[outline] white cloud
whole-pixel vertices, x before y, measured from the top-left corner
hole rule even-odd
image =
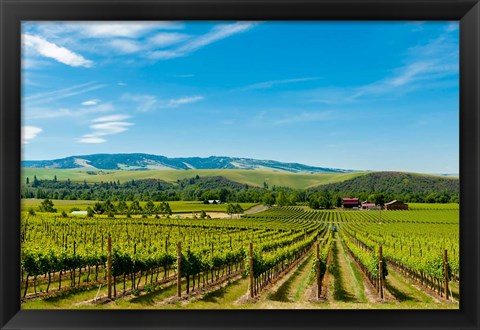
[[[276,85],[289,84],[293,83],[297,83],[315,80],[321,79],[318,77],[305,77],[303,78],[284,79],[282,80],[274,80],[257,83],[240,88],[239,90],[242,91],[261,89],[266,89],[274,87]]]
[[[98,136],[117,134],[122,132],[127,131],[129,126],[133,125],[132,123],[126,122],[121,122],[115,121],[113,122],[104,122],[97,124],[91,125],[90,128],[94,130],[94,131],[93,135]]]
[[[92,130],[92,132],[81,137],[76,140],[80,143],[103,143],[108,141],[104,137],[109,135],[113,135],[121,133],[127,131],[129,126],[133,126],[133,123],[121,121],[130,117],[129,116],[121,115],[112,115],[110,116],[100,117],[92,120],[95,124],[89,126]]]
[[[72,22],[64,23],[48,26],[44,29],[44,33],[50,33],[57,35],[67,32],[75,32],[84,37],[85,38],[110,38],[114,37],[133,38],[137,38],[154,30],[168,30],[183,29],[183,24],[181,23],[168,21],[146,22],[128,22],[124,21],[120,22],[110,21],[112,22]]]
[[[54,59],[59,62],[70,66],[77,67],[92,67],[94,63],[78,54],[66,48],[57,45],[46,40],[41,37],[33,35],[27,34],[23,34],[23,44],[25,47],[34,49],[37,53],[45,57]]]
[[[21,135],[22,143],[24,144],[28,144],[31,140],[35,139],[37,135],[43,131],[42,128],[37,127],[33,126],[22,126],[22,137]]]
[[[101,101],[97,99],[91,99],[93,100],[89,100],[81,103],[82,105],[87,106],[92,106],[96,105]]]
[[[103,143],[107,141],[107,140],[91,134],[88,134],[84,135],[76,140],[80,143],[85,143],[94,144]]]
[[[148,39],[148,42],[153,46],[160,47],[164,47],[173,45],[179,43],[188,39],[192,36],[188,36],[190,35],[179,33],[160,33]]]
[[[175,49],[158,51],[154,51],[150,53],[150,57],[154,59],[158,59],[162,60],[185,56],[193,52],[210,44],[223,39],[239,33],[246,32],[259,23],[253,22],[236,22],[238,23],[216,25],[211,31],[203,35],[197,37],[180,46]]]
[[[200,101],[204,99],[204,97],[199,95],[197,96],[193,96],[185,97],[174,99],[170,99],[167,104],[167,107],[173,108],[183,105]]]
[[[142,45],[138,42],[133,40],[127,39],[113,39],[108,43],[111,47],[120,52],[124,54],[129,54],[138,52],[143,49]]]
[[[130,118],[130,116],[126,115],[109,115],[111,116],[106,116],[93,119],[92,122],[112,122],[125,120]]]

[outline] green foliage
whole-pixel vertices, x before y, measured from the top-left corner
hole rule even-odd
[[[310,189],[312,191],[327,191],[334,194],[357,196],[362,200],[368,200],[377,204],[382,204],[394,199],[401,200],[405,202],[416,202],[439,203],[458,202],[459,198],[459,182],[458,178],[450,178],[430,175],[396,172],[374,172],[341,182],[323,185]]]
[[[48,199],[46,199],[40,204],[39,208],[40,212],[47,212],[54,213],[57,211],[54,207],[54,205],[52,201]]]
[[[226,213],[231,215],[236,214],[242,214],[244,211],[242,207],[237,203],[238,204],[234,204],[229,203],[227,206]]]

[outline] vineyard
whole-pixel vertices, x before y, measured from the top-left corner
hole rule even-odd
[[[459,205],[439,208],[419,204],[409,211],[368,211],[312,210],[306,206],[274,207],[236,219],[181,219],[166,216],[160,217],[104,218],[62,217],[53,213],[23,214],[21,226],[22,261],[20,294],[23,308],[389,308],[459,308]]]

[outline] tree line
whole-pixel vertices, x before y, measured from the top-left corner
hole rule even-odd
[[[417,178],[400,178],[393,176],[373,176],[368,174],[348,181],[306,189],[295,189],[284,187],[269,186],[265,184],[261,187],[256,187],[232,181],[222,177],[195,177],[179,180],[175,184],[156,179],[133,180],[121,183],[116,181],[94,183],[76,182],[69,180],[60,181],[55,178],[51,180],[40,180],[35,177],[31,180],[27,177],[25,183],[21,187],[21,198],[28,198],[70,200],[91,200],[115,202],[138,201],[164,202],[169,201],[202,201],[207,204],[209,200],[219,200],[223,203],[261,203],[269,206],[273,205],[286,206],[301,204],[307,204],[313,209],[341,207],[343,197],[356,197],[363,201],[367,200],[372,203],[380,205],[395,199],[405,202],[448,203],[459,203],[459,190],[455,185],[455,180],[449,179],[446,184],[441,180],[428,178],[426,183],[424,178],[420,178],[419,188],[415,188]],[[126,205],[119,205],[121,210]],[[132,212],[138,212],[135,208]]]

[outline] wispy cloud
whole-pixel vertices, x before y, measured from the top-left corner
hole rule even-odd
[[[202,96],[199,95],[195,96],[191,96],[178,98],[174,99],[170,99],[167,104],[167,107],[171,108],[175,108],[181,105],[189,104],[190,103],[194,103],[202,100],[205,98]]]
[[[126,38],[137,38],[145,34],[155,30],[174,30],[183,28],[183,23],[179,22],[165,21],[160,21],[152,22],[148,21],[140,22],[134,22],[124,21],[120,22],[112,21],[106,22],[52,22],[41,25],[40,29],[42,34],[55,38],[59,38],[66,34],[75,34],[79,37],[84,38],[113,38],[117,37]]]
[[[152,110],[157,106],[158,102],[157,97],[152,95],[132,94],[127,93],[123,95],[122,95],[121,99],[124,101],[128,101],[136,103],[136,110],[139,112],[148,112]]]
[[[426,44],[410,48],[408,54],[405,65],[396,69],[393,75],[382,80],[377,81],[369,85],[358,88],[357,93],[353,96],[354,98],[369,94],[379,94],[393,92],[402,92],[401,87],[410,87],[405,91],[412,91],[419,88],[428,88],[428,82],[438,82],[438,79],[458,74],[459,67],[458,58],[458,45],[450,42],[447,36],[441,36]],[[412,84],[419,83],[421,83],[412,88]]]
[[[424,26],[426,22],[424,21],[415,21],[406,23],[412,27],[411,31],[414,32],[420,32],[424,30]]]
[[[94,114],[108,112],[114,110],[113,105],[109,103],[105,103],[97,106],[93,106],[76,108],[58,108],[58,109],[47,107],[30,107],[25,113],[25,118],[29,120],[34,119],[54,119],[70,117],[73,118],[78,118],[83,117]]]
[[[95,131],[94,135],[100,136],[107,135],[117,134],[128,130],[129,125],[130,126],[134,124],[127,122],[111,121],[113,122],[103,122],[96,124],[91,125],[90,128],[91,128]]]
[[[436,88],[440,86],[451,86],[453,84],[440,79],[455,78],[458,74],[459,67],[458,52],[458,45],[447,33],[436,38],[425,44],[412,47],[408,50],[405,56],[404,64],[393,70],[384,78],[362,86],[345,86],[341,88],[326,88],[302,92],[307,98],[309,102],[317,102],[331,104],[339,104],[359,102],[373,98],[386,97],[393,98],[419,90],[431,88]],[[454,80],[453,85],[458,85],[458,81]]]
[[[49,51],[42,51],[43,56],[48,56],[68,65],[89,67],[93,66],[93,62],[84,58],[73,51],[93,53],[111,57],[135,54],[155,60],[165,60],[185,56],[208,45],[226,38],[249,30],[259,23],[255,22],[242,22],[217,24],[207,33],[197,35],[182,33],[173,30],[180,30],[185,28],[183,22],[168,22],[51,22],[37,25],[33,24],[27,31],[25,44],[40,46]]]
[[[320,77],[304,77],[302,78],[297,78],[278,80],[274,80],[256,83],[237,89],[240,91],[244,91],[262,89],[268,89],[273,87],[277,85],[282,85],[287,84],[298,83],[320,79]]]
[[[101,101],[98,99],[91,99],[93,100],[88,100],[81,103],[82,105],[87,106],[92,106],[96,105]]]
[[[94,144],[103,143],[107,141],[106,139],[102,138],[99,137],[92,134],[86,134],[76,140],[80,143]]]
[[[49,65],[51,63],[47,60],[40,60],[26,55],[22,57],[21,63],[22,69],[40,69],[45,67]]]
[[[92,130],[92,132],[84,135],[76,140],[80,143],[102,143],[107,142],[105,136],[118,134],[127,131],[129,127],[134,123],[122,121],[131,117],[130,116],[124,115],[110,115],[112,116],[99,117],[92,120],[93,124],[88,127]]]
[[[149,44],[155,47],[165,47],[177,44],[191,38],[191,36],[186,34],[180,33],[169,33],[163,32],[149,38],[148,41]]]
[[[141,43],[134,40],[128,39],[113,39],[108,42],[109,45],[114,49],[124,54],[128,54],[135,53],[143,49],[143,47]]]
[[[174,75],[173,76],[173,77],[178,78],[190,78],[196,76],[193,74],[176,74]]]
[[[43,131],[42,128],[37,127],[33,126],[22,126],[22,133],[21,137],[22,141],[22,144],[28,144],[31,140],[35,139],[37,135]]]
[[[459,23],[457,22],[451,22],[447,25],[446,30],[448,32],[453,32],[458,30],[459,28]]]
[[[156,109],[175,108],[192,103],[198,102],[204,99],[205,97],[200,95],[179,97],[180,98],[173,98],[166,100],[159,100],[156,96],[150,95],[134,94],[130,94],[126,93],[121,98],[122,100],[132,102],[136,104],[136,111],[141,112],[148,112]]]
[[[24,98],[24,101],[28,104],[40,104],[51,103],[55,101],[86,93],[92,91],[97,90],[103,88],[107,86],[106,84],[99,84],[95,82],[91,82],[82,84],[58,90],[47,92],[40,93],[29,96]]]
[[[304,112],[297,115],[287,116],[279,119],[273,120],[272,124],[278,126],[282,125],[286,125],[298,123],[307,122],[322,121],[331,119],[332,111],[324,111],[322,112]]]
[[[23,45],[28,48],[35,50],[39,55],[49,58],[51,58],[61,63],[74,67],[92,67],[94,63],[90,60],[86,59],[82,56],[66,48],[57,45],[44,39],[43,37],[27,34],[23,34],[22,37],[23,41]]]
[[[72,86],[57,90],[56,90],[45,92],[34,94],[26,97],[23,99],[28,101],[32,100],[39,99],[47,97],[61,93],[66,93],[75,90],[83,88],[87,86],[90,86],[96,83],[93,81],[89,82]]]
[[[235,120],[227,119],[229,120],[224,120],[220,122],[224,125],[233,125],[235,122]]]
[[[92,122],[112,122],[125,120],[131,118],[130,116],[126,115],[111,115],[109,116],[99,117],[92,120]]]
[[[153,51],[148,55],[153,59],[163,60],[186,56],[187,55],[208,45],[231,36],[236,34],[245,32],[253,28],[253,27],[259,23],[251,22],[236,22],[238,23],[226,24],[220,24],[214,27],[212,30],[205,34],[196,37],[176,48],[167,50]]]

